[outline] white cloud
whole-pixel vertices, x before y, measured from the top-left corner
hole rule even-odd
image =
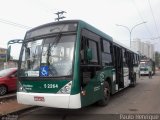
[[[81,19],[89,23],[103,31],[113,37],[129,46],[129,32],[124,28],[115,26],[115,24],[119,24],[124,25],[130,28],[132,28],[134,25],[142,22],[142,19],[147,21],[146,25],[142,25],[133,30],[132,34],[132,38],[144,38],[157,37],[158,35],[156,32],[155,27],[148,2],[148,0],[78,0],[22,0],[0,0],[0,10],[1,18],[22,24],[28,26],[34,27],[44,23],[53,22],[56,16],[57,15],[53,14],[59,10],[63,10],[67,12],[64,16],[66,16],[66,19]],[[27,30],[12,26],[2,23],[0,23],[0,46],[6,46],[7,41],[12,39],[23,38]],[[154,13],[157,24],[158,31],[160,26],[159,22],[160,20],[159,15],[160,9],[159,11],[160,1],[158,0],[150,1]]]

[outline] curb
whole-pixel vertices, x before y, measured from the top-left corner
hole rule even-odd
[[[6,100],[11,99],[15,99],[16,98],[16,94],[11,94],[13,95],[1,96],[0,97],[0,102]]]

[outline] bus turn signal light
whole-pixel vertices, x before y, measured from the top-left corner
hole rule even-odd
[[[81,91],[81,93],[84,97],[86,95],[86,91]]]

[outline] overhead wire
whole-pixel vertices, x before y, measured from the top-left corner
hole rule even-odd
[[[138,14],[140,18],[143,22],[145,21],[141,14],[141,13],[135,1],[136,0],[132,0],[132,1],[136,8]],[[146,28],[146,29],[150,35],[151,37],[152,39],[153,37],[153,36],[147,25],[148,24],[144,24]]]
[[[160,37],[159,33],[157,37],[154,37],[152,33],[150,31],[146,23],[145,26],[148,32],[151,37],[152,38],[143,38],[145,39],[149,39],[147,40],[154,42],[152,41],[159,40],[160,38]],[[136,8],[138,14],[141,20],[144,21],[144,20],[138,7],[135,1],[136,0],[134,0],[132,1]],[[152,12],[152,17],[153,15],[154,17],[153,12],[151,5],[149,0],[149,2],[150,8]],[[156,28],[156,32],[158,33],[157,24],[155,24]],[[157,23],[155,21],[155,17],[152,19],[154,19],[154,23]],[[159,43],[160,42],[156,43],[159,44]]]
[[[153,11],[150,1],[151,0],[148,0],[148,3],[150,7],[150,9],[153,19],[155,25],[156,31],[158,36],[160,36],[159,34],[157,25],[155,17]]]
[[[149,40],[159,39],[160,37],[160,36],[158,37],[151,38],[149,37],[145,37],[143,38],[142,36],[142,39],[151,39]]]
[[[24,29],[31,29],[31,27],[24,25],[14,22],[0,18],[0,22],[6,24],[10,25]]]

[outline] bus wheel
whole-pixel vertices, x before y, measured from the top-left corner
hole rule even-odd
[[[0,96],[5,95],[7,92],[7,87],[3,85],[0,85]]]
[[[98,100],[98,105],[102,106],[106,106],[108,104],[110,97],[110,87],[108,82],[106,81],[105,80],[104,85],[103,96],[104,94],[103,100],[102,98],[99,102]]]

